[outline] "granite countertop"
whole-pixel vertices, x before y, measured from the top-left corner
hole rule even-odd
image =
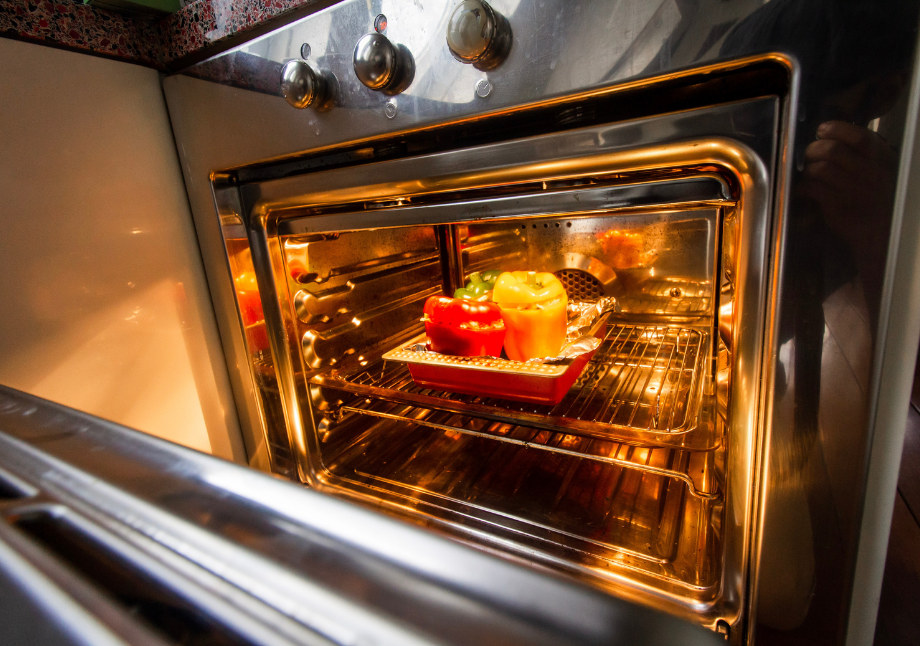
[[[196,54],[219,48],[220,44],[302,7],[317,4],[317,0],[195,0],[175,13],[161,18],[118,13],[99,7],[83,4],[81,0],[0,0],[0,35],[104,55],[165,70],[180,69],[185,61]]]

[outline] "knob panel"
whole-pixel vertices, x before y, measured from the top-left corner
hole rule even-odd
[[[322,74],[315,71],[305,62],[301,60],[289,60],[283,67],[281,73],[281,92],[285,99],[294,107],[301,109],[309,107],[321,107],[326,103],[329,92],[329,84]]]
[[[478,70],[488,70],[498,66],[507,56],[512,46],[512,33],[510,25],[506,18],[497,12],[484,0],[463,0],[454,10],[448,24],[446,37],[449,50],[455,59],[466,64],[471,64]]]
[[[394,45],[388,38],[378,33],[369,33],[361,37],[356,45],[353,57],[354,71],[361,83],[373,90],[392,95],[400,93],[410,85],[414,75],[414,61],[407,47]]]

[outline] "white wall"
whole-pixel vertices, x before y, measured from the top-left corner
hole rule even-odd
[[[140,66],[0,38],[0,383],[199,449],[243,461],[242,445],[202,266],[157,72]]]

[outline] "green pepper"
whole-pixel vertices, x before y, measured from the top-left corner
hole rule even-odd
[[[468,300],[488,300],[488,298],[483,298],[482,294],[477,294],[472,290],[464,288],[459,288],[453,293],[453,298]]]
[[[481,301],[491,301],[491,293],[494,287],[495,280],[503,272],[493,269],[482,272],[474,272],[469,276],[469,280],[465,286],[456,290],[454,294],[454,298],[467,299]]]
[[[481,278],[483,282],[494,283],[502,272],[503,271],[495,269],[491,269],[485,271],[481,273]]]

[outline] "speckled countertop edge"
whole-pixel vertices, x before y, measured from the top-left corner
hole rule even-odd
[[[165,70],[186,57],[258,26],[304,5],[314,4],[316,0],[197,0],[175,13],[159,19],[146,16],[135,16],[117,13],[71,0],[0,0],[0,34],[113,57]]]

